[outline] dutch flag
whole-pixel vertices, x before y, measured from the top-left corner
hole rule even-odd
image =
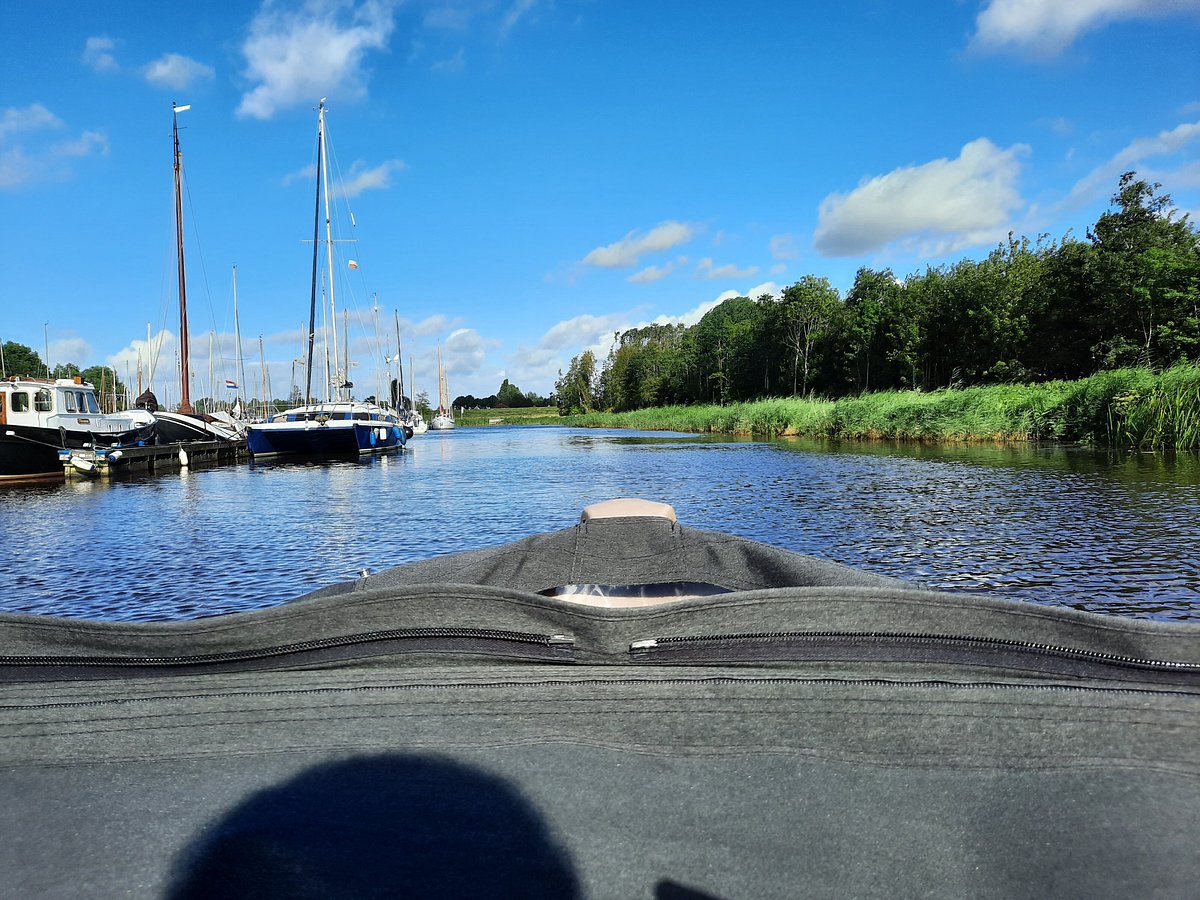
[[[227,389],[237,389],[238,386],[235,381],[228,379],[225,380],[225,385]]]

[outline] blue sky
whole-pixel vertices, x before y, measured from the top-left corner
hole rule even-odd
[[[236,265],[247,382],[259,383],[259,336],[275,396],[286,396],[309,307],[316,101],[327,96],[331,155],[339,188],[337,244],[338,302],[350,315],[356,394],[373,393],[400,314],[405,357],[414,356],[417,389],[436,395],[435,353],[440,342],[454,393],[491,394],[506,377],[523,389],[547,393],[572,356],[590,346],[603,356],[614,331],[655,321],[693,321],[726,296],[771,293],[809,273],[827,277],[844,292],[860,266],[890,267],[900,276],[948,261],[985,256],[1008,233],[1083,236],[1128,168],[1161,182],[1181,211],[1200,212],[1200,0],[965,0],[821,3],[609,2],[586,0],[228,2],[213,4],[44,0],[6,6],[0,63],[1,340],[25,342],[59,362],[114,365],[124,378],[146,357],[147,324],[161,353],[154,387],[161,397],[178,397],[169,373],[178,335],[171,163],[171,101],[193,107],[180,115],[185,174],[188,281],[195,397],[232,374],[232,266]]]

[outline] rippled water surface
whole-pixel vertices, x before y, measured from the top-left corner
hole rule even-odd
[[[6,546],[0,557],[0,611],[126,620],[187,618],[272,605],[357,574],[443,553],[494,545],[574,524],[583,505],[621,495],[669,501],[686,526],[724,531],[933,586],[1146,618],[1200,619],[1200,460],[1195,456],[1113,455],[1074,450],[892,446],[795,441],[753,442],[659,433],[494,427],[420,436],[401,454],[352,462],[229,466],[120,481],[88,481],[0,489],[0,529]]]

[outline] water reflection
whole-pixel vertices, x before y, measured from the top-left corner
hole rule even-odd
[[[573,524],[585,504],[621,495],[670,501],[686,525],[727,532],[931,585],[1141,617],[1200,619],[1200,458],[1193,455],[1112,454],[1050,448],[860,444],[791,440],[760,442],[654,432],[580,431],[551,426],[466,429],[417,437],[403,454],[343,461],[243,465],[116,482],[84,481],[0,490],[0,526],[10,545],[0,561],[0,576],[9,587],[0,603],[9,611],[133,620],[191,617],[275,604],[320,586],[435,554],[493,545]]]

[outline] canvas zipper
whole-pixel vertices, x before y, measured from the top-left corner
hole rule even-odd
[[[365,657],[407,653],[474,654],[514,658],[526,661],[573,662],[575,641],[567,635],[550,635],[475,628],[410,628],[371,631],[271,646],[207,654],[167,656],[0,656],[0,682],[22,680],[71,680],[142,676],[152,677],[246,671],[312,665]]]
[[[663,637],[632,642],[629,653],[633,662],[676,665],[743,664],[778,662],[842,662],[940,664],[1028,671],[1047,675],[1193,685],[1200,685],[1200,665],[1176,661],[1128,657],[1095,651],[1015,640],[959,635],[909,633],[820,631],[816,632],[779,632]]]

